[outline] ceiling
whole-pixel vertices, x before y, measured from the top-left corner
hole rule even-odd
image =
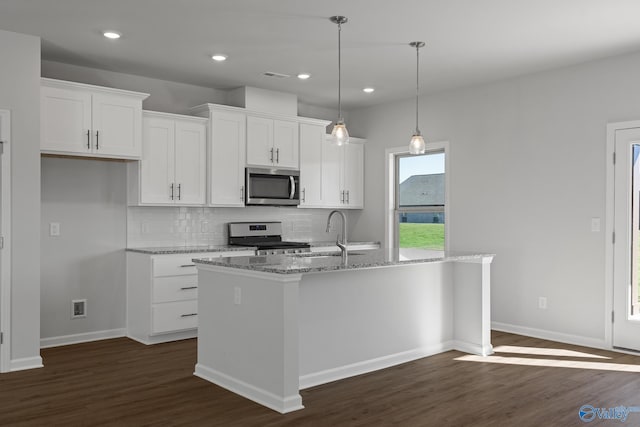
[[[337,103],[337,26],[327,19],[333,15],[344,15],[350,19],[342,28],[342,86],[343,108],[350,109],[411,97],[415,94],[415,49],[408,46],[409,42],[419,40],[428,43],[421,51],[421,94],[494,81],[529,73],[640,50],[640,0],[243,0],[1,0],[0,5],[0,29],[36,35],[42,37],[42,59],[223,89],[247,85],[297,94],[301,102],[334,108]],[[117,41],[105,39],[101,33],[108,29],[119,31],[124,35]],[[281,79],[263,76],[264,71],[290,74],[291,78]],[[215,53],[225,53],[229,59],[217,64],[209,58]],[[313,76],[304,82],[294,76],[306,71]],[[377,88],[371,95],[361,92],[366,85]]]

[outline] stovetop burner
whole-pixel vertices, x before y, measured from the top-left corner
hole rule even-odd
[[[229,238],[228,241],[229,245],[238,246],[253,246],[258,248],[256,255],[280,254],[289,253],[310,252],[310,244],[303,242],[283,241],[281,236],[282,230],[282,226],[281,222],[264,222],[260,223],[248,222],[242,222],[238,223],[228,223]]]

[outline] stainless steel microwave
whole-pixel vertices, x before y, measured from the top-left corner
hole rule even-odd
[[[246,190],[245,195],[245,205],[268,205],[291,206],[299,205],[300,201],[299,194],[299,171],[295,170],[286,170],[263,168],[246,168],[245,183]]]

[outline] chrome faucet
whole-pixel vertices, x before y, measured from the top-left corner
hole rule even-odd
[[[343,261],[346,261],[347,255],[347,221],[346,217],[344,213],[338,210],[333,210],[328,217],[327,223],[326,232],[329,233],[331,228],[331,220],[334,214],[339,214],[342,218],[342,234],[341,239],[337,235],[336,245],[340,248]]]

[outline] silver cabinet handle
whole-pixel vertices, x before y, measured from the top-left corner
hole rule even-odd
[[[195,267],[195,264],[184,264],[179,266],[182,268],[193,267]]]
[[[181,287],[180,290],[189,290],[196,289],[199,287],[197,286],[189,286],[187,287]]]
[[[279,149],[280,148],[276,149],[276,163],[279,163]]]
[[[302,191],[302,202],[306,202],[306,188],[303,188]]]
[[[180,200],[181,200],[181,184],[178,184],[178,194],[177,199]]]
[[[349,204],[350,204],[350,193],[348,189],[346,192],[346,203]]]
[[[187,314],[183,314],[179,317],[183,318],[197,316],[197,313],[191,313]]]
[[[173,200],[174,200],[174,183],[173,183],[170,185],[171,191],[170,199]]]
[[[274,150],[272,147],[270,150],[270,162],[273,163],[274,161]]]
[[[97,129],[96,134],[96,150],[99,150],[99,132]]]
[[[240,193],[241,194],[240,199],[242,201],[244,201],[244,186],[241,186]]]
[[[87,138],[87,149],[90,149],[90,130],[87,130],[87,134],[86,132]]]
[[[341,194],[340,199],[341,203],[344,203],[344,191],[341,191]]]

